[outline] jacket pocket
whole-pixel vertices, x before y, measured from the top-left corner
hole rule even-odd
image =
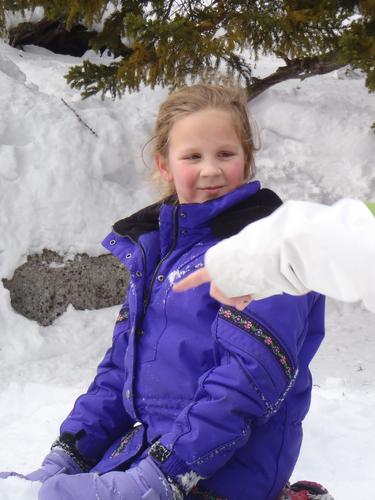
[[[256,391],[259,397],[263,402],[266,411],[264,416],[268,417],[276,412],[295,382],[298,372],[292,360],[280,342],[276,335],[259,322],[250,316],[231,307],[222,306],[219,310],[215,333],[217,342],[228,355],[236,357],[247,375],[250,383]]]
[[[97,473],[102,474],[110,471],[119,470],[126,470],[131,464],[148,446],[145,440],[145,430],[143,425],[136,425],[125,434],[117,439],[108,449],[104,454],[102,458],[91,471]]]

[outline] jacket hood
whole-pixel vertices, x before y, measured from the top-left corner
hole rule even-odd
[[[181,206],[191,207],[205,205],[206,211],[199,210],[199,213],[213,214],[209,221],[209,225],[214,235],[220,238],[226,238],[236,234],[248,224],[269,215],[282,204],[281,200],[273,191],[266,188],[259,190],[260,184],[256,181],[249,184],[247,184],[228,194],[223,197],[208,201],[202,204],[194,204],[180,205]],[[172,196],[157,202],[141,210],[130,216],[116,222],[113,226],[113,231],[117,234],[124,237],[127,236],[137,241],[142,234],[159,229],[159,222],[160,212],[163,205],[179,205],[175,197]],[[238,201],[238,193],[241,191],[249,192],[247,197]],[[221,212],[221,204],[224,208]],[[226,199],[223,205],[224,198]],[[218,213],[215,217],[215,212]]]

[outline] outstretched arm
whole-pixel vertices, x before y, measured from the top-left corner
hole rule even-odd
[[[237,235],[221,242],[208,250],[205,259],[205,267],[173,286],[175,291],[182,291],[205,282],[211,281],[211,295],[223,303],[242,309],[248,300],[261,298],[285,292],[291,294],[304,294],[310,289],[343,301],[353,301],[362,300],[367,308],[375,312],[375,268],[373,264],[375,256],[375,220],[370,212],[375,213],[375,204],[365,204],[357,200],[344,199],[331,206],[326,206],[314,203],[294,201],[287,202],[270,216],[248,226]]]

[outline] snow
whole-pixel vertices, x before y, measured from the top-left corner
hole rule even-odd
[[[164,89],[144,89],[115,101],[95,97],[82,101],[77,91],[68,88],[63,77],[70,67],[82,59],[52,54],[45,49],[29,46],[22,52],[0,41],[0,278],[9,278],[30,253],[41,252],[44,247],[55,250],[66,258],[80,251],[96,256],[103,252],[100,243],[114,221],[154,201],[157,196],[149,179],[152,168],[149,147],[145,155],[146,167],[141,156],[143,146],[151,136],[158,105],[168,92]],[[262,148],[257,155],[258,177],[264,185],[276,190],[284,199],[307,199],[330,203],[344,196],[375,200],[375,170],[372,163],[375,135],[370,127],[375,118],[375,97],[367,92],[362,75],[341,71],[301,81],[289,80],[270,89],[250,104],[260,132]],[[0,469],[27,473],[38,466],[58,433],[59,425],[94,375],[96,366],[109,344],[118,307],[94,311],[75,311],[72,307],[50,327],[43,327],[15,313],[11,307],[8,290],[0,286]],[[372,485],[375,462],[375,355],[375,316],[358,306],[327,301],[327,338],[312,364],[314,383],[312,407],[305,421],[305,440],[293,478],[316,480],[326,485],[337,500],[367,500],[372,497]],[[36,500],[38,485],[17,478],[0,481],[0,499]],[[256,73],[263,76],[277,67],[278,60],[268,57],[257,62]],[[97,135],[93,134],[64,103],[62,98]],[[109,61],[90,52],[85,55],[92,60]]]
[[[36,482],[32,482],[21,479],[14,477],[12,477],[0,482],[0,494],[2,500],[29,500],[38,498],[38,492],[40,487],[40,483]]]
[[[44,16],[44,9],[41,7],[37,7],[33,9],[25,9],[24,13],[19,12],[21,11],[13,12],[9,11],[5,11],[5,17],[6,29],[9,30],[16,27],[19,23],[29,22],[36,23],[42,20]]]

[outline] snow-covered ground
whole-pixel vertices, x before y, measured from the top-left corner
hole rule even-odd
[[[0,278],[10,278],[15,268],[26,260],[28,254],[50,248],[68,257],[79,251],[98,256],[102,251],[100,243],[114,221],[153,201],[156,196],[149,179],[153,164],[146,148],[144,165],[141,156],[142,146],[150,136],[158,104],[168,92],[164,89],[143,89],[114,102],[94,97],[82,102],[78,93],[67,86],[63,77],[69,67],[81,59],[56,55],[37,47],[27,47],[23,53],[0,42]],[[257,155],[258,177],[265,186],[275,189],[284,199],[308,199],[330,203],[344,196],[375,200],[375,170],[374,165],[375,135],[369,128],[375,120],[375,95],[368,94],[361,75],[347,75],[342,71],[301,81],[291,80],[270,89],[250,104],[260,132],[262,148]],[[117,307],[96,311],[75,311],[72,307],[50,327],[42,327],[16,314],[11,308],[8,292],[0,285],[0,470],[29,471],[37,467],[58,432],[59,424],[66,415],[78,394],[86,388],[110,340]],[[327,339],[312,364],[315,383],[312,408],[305,422],[305,441],[293,479],[311,479],[325,483],[337,500],[371,500],[372,496],[375,463],[375,317],[358,306],[327,301]],[[0,482],[0,500],[32,500],[37,498],[37,486],[13,478]],[[256,71],[260,76],[275,68],[278,61],[268,58],[258,62]],[[68,106],[73,108],[97,135],[84,126]],[[92,52],[85,57],[97,59]]]

